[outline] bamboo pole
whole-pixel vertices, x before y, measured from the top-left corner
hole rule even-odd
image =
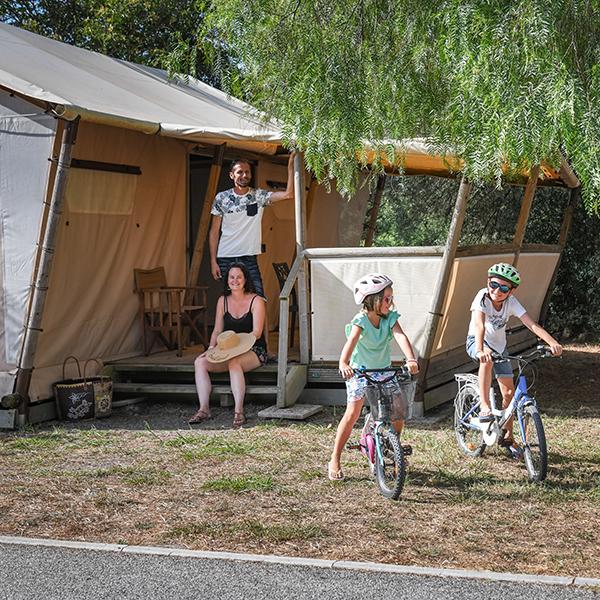
[[[67,185],[71,161],[72,148],[77,134],[78,120],[66,122],[62,135],[62,139],[48,212],[46,226],[40,230],[39,256],[37,272],[31,290],[32,298],[24,330],[23,343],[15,383],[15,392],[21,396],[23,400],[19,407],[18,418],[19,425],[23,426],[26,422],[29,410],[29,389],[37,346],[41,329],[43,315],[50,277],[55,254],[55,246],[62,215],[62,206]]]
[[[189,286],[193,286],[198,285],[198,278],[204,253],[204,250],[211,217],[211,210],[213,201],[216,194],[221,173],[226,144],[222,144],[215,147],[206,190],[204,197],[204,202],[198,228],[194,249],[190,266],[188,273],[187,282]],[[186,302],[190,302],[192,298],[186,298]]]
[[[353,248],[344,247],[336,248],[309,248],[305,249],[305,255],[309,258],[313,259],[326,258],[369,258],[392,257],[421,256],[438,256],[443,254],[444,250],[443,246],[419,246],[415,247],[373,247],[367,248],[363,247]]]
[[[426,377],[439,321],[442,316],[441,312],[447,291],[448,284],[452,270],[466,211],[468,199],[472,186],[463,175],[459,189],[449,230],[434,296],[425,330],[425,344],[423,354],[420,358],[420,368],[417,380],[417,395],[415,399],[418,403],[424,401],[424,396]],[[422,403],[421,407],[424,413],[424,407]]]
[[[538,322],[543,326],[546,320],[550,301],[556,282],[557,277],[568,235],[571,226],[574,210],[579,201],[581,193],[581,187],[571,189],[570,197],[564,211],[559,236],[558,244],[560,248],[560,254],[542,304],[538,318]]]
[[[373,243],[376,223],[380,208],[382,195],[385,187],[386,179],[386,175],[385,174],[378,176],[377,186],[374,193],[367,232],[364,245],[366,247],[371,247]]]
[[[530,172],[527,184],[524,193],[520,211],[516,226],[515,233],[513,239],[513,243],[516,247],[513,264],[516,268],[518,262],[524,240],[525,232],[535,194],[540,169],[539,165],[535,165]]]

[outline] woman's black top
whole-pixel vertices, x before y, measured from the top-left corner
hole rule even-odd
[[[252,299],[247,313],[238,318],[233,317],[228,311],[227,302],[227,296],[224,297],[224,330],[230,330],[236,333],[252,333],[253,329],[253,322],[252,305],[257,296],[256,294]],[[266,345],[263,333],[255,342],[255,346],[259,346],[265,349]]]

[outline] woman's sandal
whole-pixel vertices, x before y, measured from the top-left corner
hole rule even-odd
[[[203,409],[199,409],[188,421],[188,424],[198,424],[202,422],[211,418],[211,414]]]
[[[328,476],[329,480],[334,481],[341,481],[344,479],[344,475],[342,470],[340,467],[338,470],[334,470],[333,471],[332,466],[330,461],[328,464]]]
[[[232,424],[233,429],[238,429],[242,427],[243,425],[247,423],[247,420],[243,412],[237,413],[239,412],[234,412],[233,426]]]

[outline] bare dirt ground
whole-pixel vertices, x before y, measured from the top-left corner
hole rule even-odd
[[[404,437],[414,448],[405,489],[399,503],[384,500],[362,456],[356,452],[344,453],[345,482],[329,482],[325,469],[341,409],[328,409],[307,423],[265,422],[255,418],[260,406],[247,406],[249,424],[241,431],[231,431],[232,409],[213,408],[214,419],[192,429],[186,423],[194,408],[193,403],[147,403],[116,410],[110,419],[66,425],[55,422],[25,432],[0,434],[0,534],[270,554],[459,568],[600,577],[600,445],[597,440],[600,423],[600,345],[570,345],[562,359],[540,360],[536,388],[549,444],[549,474],[543,485],[528,484],[524,466],[493,450],[476,460],[463,457],[455,443],[449,406],[439,412],[436,419],[411,422]]]

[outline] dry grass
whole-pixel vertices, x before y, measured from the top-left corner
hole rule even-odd
[[[360,453],[345,453],[345,482],[329,482],[325,471],[340,410],[330,411],[311,424],[260,423],[240,431],[210,429],[212,421],[199,430],[109,430],[48,428],[0,436],[0,534],[275,554],[433,566],[599,577],[600,446],[597,441],[600,422],[600,402],[597,388],[600,377],[600,346],[579,346],[570,348],[564,360],[541,363],[537,393],[544,417],[550,452],[549,480],[543,485],[528,485],[523,465],[494,452],[473,461],[462,456],[456,447],[449,417],[434,425],[413,423],[404,436],[415,448],[404,493],[398,504],[382,499]]]

